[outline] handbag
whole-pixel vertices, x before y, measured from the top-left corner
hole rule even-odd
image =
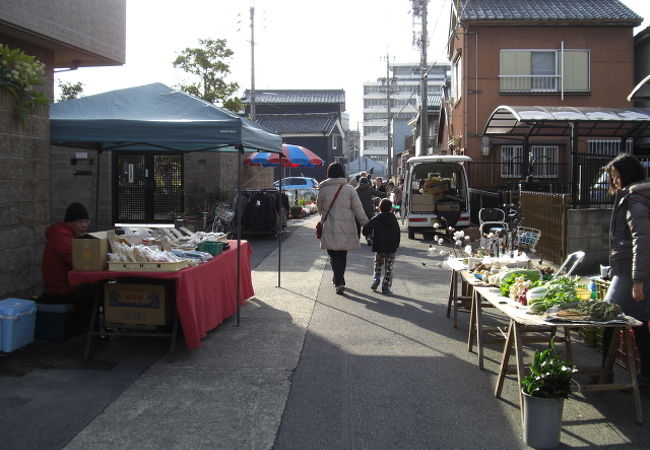
[[[323,224],[327,218],[332,207],[338,196],[340,191],[343,186],[342,184],[338,189],[323,220],[318,222],[316,225],[316,238],[320,240],[322,236]]]

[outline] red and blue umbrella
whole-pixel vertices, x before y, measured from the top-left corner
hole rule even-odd
[[[302,146],[291,144],[282,144],[282,151],[283,157],[281,158],[279,153],[263,152],[256,152],[249,155],[243,162],[248,165],[268,167],[273,166],[279,166],[282,160],[282,166],[287,167],[311,167],[323,165],[324,161],[320,157],[310,150]]]

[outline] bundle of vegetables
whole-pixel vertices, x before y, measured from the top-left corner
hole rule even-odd
[[[578,278],[573,278],[564,276],[547,282],[543,285],[546,289],[543,295],[533,298],[529,298],[528,303],[531,312],[541,314],[551,307],[568,303],[578,302],[579,300],[576,294],[576,287]]]
[[[513,300],[521,303],[526,306],[527,303],[526,294],[530,287],[532,287],[534,282],[527,279],[523,276],[518,276],[515,281],[511,286],[509,290],[509,297]]]
[[[619,305],[596,300],[582,301],[577,306],[577,310],[589,316],[589,320],[605,322],[613,320],[617,318],[621,315],[622,311]]]
[[[540,272],[536,270],[519,269],[515,269],[506,273],[504,277],[498,282],[494,284],[499,284],[500,288],[501,295],[506,296],[510,296],[510,289],[515,282],[517,282],[517,278],[523,277],[525,281],[526,280],[533,282],[537,282],[541,277]]]

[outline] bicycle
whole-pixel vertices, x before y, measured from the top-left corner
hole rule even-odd
[[[226,203],[221,202],[216,205],[212,219],[207,221],[207,223],[204,232],[223,233],[229,236],[234,232],[232,223],[235,216],[235,211]]]

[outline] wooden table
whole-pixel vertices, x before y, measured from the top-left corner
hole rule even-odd
[[[460,308],[458,304],[464,302],[469,303],[471,300],[472,284],[478,280],[473,277],[462,277],[461,272],[466,269],[466,265],[459,259],[454,259],[450,258],[446,262],[447,267],[451,270],[450,274],[449,295],[447,309],[447,318],[453,313],[452,323],[455,329],[458,325],[458,312],[469,312],[468,308]],[[460,291],[459,289],[460,282]]]
[[[543,320],[541,316],[528,314],[528,308],[501,295],[499,289],[495,287],[480,286],[475,283],[473,287],[472,306],[468,342],[472,341],[474,334],[476,338],[477,350],[479,357],[479,367],[482,368],[483,350],[483,342],[482,335],[484,331],[481,318],[483,301],[487,303],[498,310],[510,320],[505,338],[497,384],[494,393],[495,397],[500,397],[505,377],[508,371],[510,357],[514,347],[514,352],[518,387],[525,376],[523,342],[548,342],[555,336],[555,341],[564,343],[568,360],[573,360],[571,345],[570,330],[588,327],[599,326],[615,328],[614,337],[610,342],[604,367],[580,368],[580,373],[595,373],[600,376],[597,384],[581,384],[579,390],[583,392],[590,391],[631,390],[636,422],[643,423],[643,417],[633,351],[634,344],[628,330],[635,326],[640,326],[641,323],[633,319],[628,323],[608,323],[604,324],[564,322],[552,322]],[[627,368],[630,378],[630,383],[605,383],[608,373],[611,373],[620,329],[624,331],[627,356]],[[520,408],[523,421],[523,394],[519,388]],[[556,333],[561,328],[564,332],[564,337],[556,337]],[[461,276],[468,278],[472,274],[461,272]]]

